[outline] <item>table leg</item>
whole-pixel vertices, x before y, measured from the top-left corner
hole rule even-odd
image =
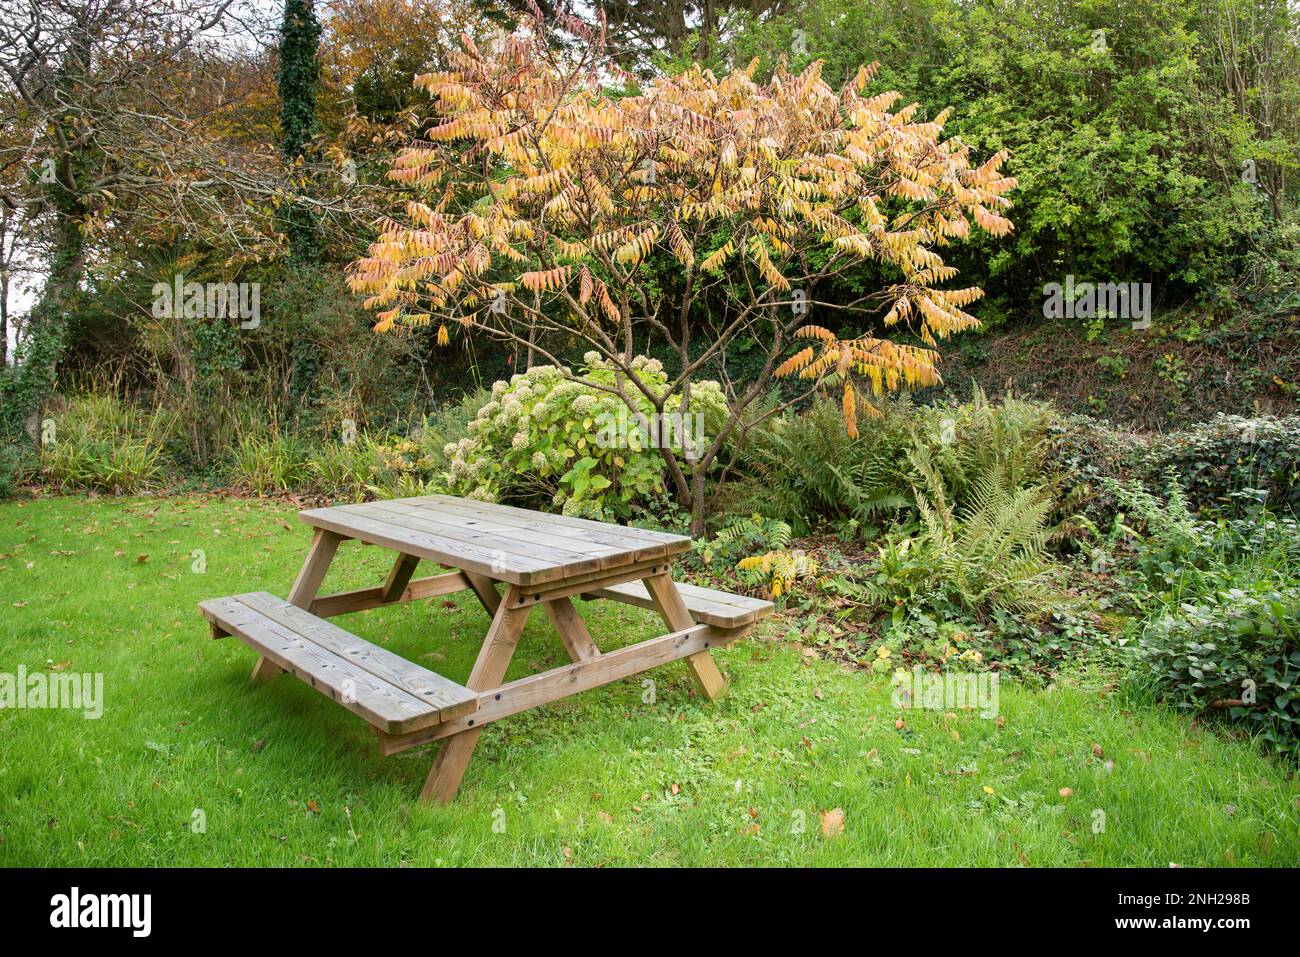
[[[309,610],[343,537],[337,533],[317,528],[314,532],[308,553],[288,597],[289,602],[302,609]],[[265,681],[284,673],[283,669],[266,658],[259,656],[252,671],[251,680],[255,682]]]
[[[501,685],[532,607],[511,608],[520,593],[518,587],[511,585],[498,607],[482,648],[465,686],[474,691],[486,691]],[[482,732],[482,727],[471,727],[448,738],[441,746],[420,795],[422,801],[434,799],[441,803],[449,803],[457,793],[466,768]]]
[[[669,573],[661,573],[645,578],[643,582],[660,616],[670,630],[677,631],[692,627],[696,623],[682,599]],[[727,684],[707,650],[687,656],[687,661],[699,689],[704,696],[710,699],[717,699],[725,690]]]

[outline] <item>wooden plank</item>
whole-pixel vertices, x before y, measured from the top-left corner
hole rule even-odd
[[[619,564],[627,564],[634,560],[628,547],[599,542],[584,538],[554,534],[545,523],[538,522],[536,528],[522,528],[517,525],[518,519],[503,521],[495,515],[433,504],[423,507],[398,501],[388,501],[380,503],[402,514],[474,532],[483,533],[521,543],[528,548],[528,554],[533,554],[540,548],[543,552],[566,556],[566,560],[576,562],[594,558],[602,559],[600,567]]]
[[[328,618],[347,613],[380,607],[386,604],[396,604],[449,594],[469,589],[471,585],[465,573],[454,571],[433,576],[412,580],[398,596],[389,601],[384,599],[384,586],[373,586],[319,597],[314,600],[309,610],[314,615],[321,618]]]
[[[283,671],[289,672],[381,730],[391,734],[407,733],[439,722],[441,716],[437,707],[377,677],[358,665],[297,634],[235,598],[221,598],[200,603],[200,609],[209,620],[215,620]]]
[[[772,613],[774,607],[771,602],[676,582],[676,588],[695,621],[725,627],[736,627],[751,623]],[[658,608],[642,581],[634,581],[585,593],[583,598],[611,600],[653,610]]]
[[[563,550],[519,539],[505,537],[496,533],[439,519],[434,515],[401,503],[373,502],[355,508],[367,510],[364,514],[410,529],[436,536],[450,543],[466,543],[485,550],[494,557],[494,568],[516,556],[522,556],[563,568],[562,575],[598,570],[602,567],[600,557],[574,550]]]
[[[532,608],[513,609],[511,599],[519,586],[512,586],[500,604],[466,685],[474,691],[485,691],[500,685]],[[440,749],[420,794],[421,801],[436,800],[442,803],[450,802],[457,793],[467,765],[477,744],[482,729],[469,721],[460,732],[451,737]]]
[[[671,555],[691,548],[691,537],[678,534],[619,525],[575,517],[542,512],[496,503],[486,503],[443,495],[430,495],[398,501],[463,505],[471,505],[495,515],[512,515],[538,521],[545,521],[548,525],[620,534],[646,545],[663,544]]]
[[[517,608],[570,596],[641,578],[654,574],[667,573],[670,567],[666,562],[656,561],[651,563],[629,566],[616,570],[590,573],[561,581],[538,586],[528,586],[520,589],[517,599]]]
[[[348,511],[352,505],[301,511],[298,518],[306,524],[335,531],[349,537],[379,545],[464,571],[470,571],[515,584],[533,585],[561,578],[561,570],[553,563],[520,556],[503,556],[469,543],[454,541]]]
[[[477,709],[477,696],[465,687],[340,628],[265,592],[255,592],[236,596],[237,600],[300,636],[313,642],[421,701],[436,708],[439,713],[439,720],[446,720]]]
[[[642,672],[659,665],[709,651],[744,637],[752,630],[749,626],[736,629],[721,629],[702,624],[633,645],[603,653],[599,658],[575,663],[508,683],[480,695],[478,711],[438,726],[399,736],[380,734],[381,754],[390,755],[454,735],[459,737],[460,729],[473,729],[532,708]]]
[[[676,546],[670,551],[667,543],[660,541],[648,541],[642,535],[632,534],[642,530],[604,523],[590,523],[591,527],[554,521],[558,517],[551,514],[506,508],[495,504],[456,499],[444,500],[438,496],[412,500],[425,510],[474,517],[500,525],[506,525],[531,534],[544,532],[548,541],[557,537],[609,546],[631,555],[631,561],[639,562],[666,556],[684,550]]]
[[[601,655],[582,618],[578,615],[569,598],[561,598],[543,604],[543,606],[571,659],[575,662],[593,659]]]
[[[690,627],[694,620],[677,590],[669,573],[647,576],[644,583],[660,615],[670,629],[681,630]],[[708,651],[704,650],[688,657],[687,662],[701,692],[709,699],[717,699],[726,689],[725,681]]]

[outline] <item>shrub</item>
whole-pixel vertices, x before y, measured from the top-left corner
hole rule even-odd
[[[468,435],[444,450],[450,461],[450,487],[455,493],[487,501],[506,500],[536,507],[560,508],[564,513],[624,519],[650,507],[667,492],[665,462],[646,429],[629,415],[622,399],[612,392],[616,371],[592,352],[585,357],[588,365],[581,381],[571,378],[567,370],[541,365],[494,385],[491,398],[468,425]],[[690,414],[702,415],[706,442],[725,412],[725,402],[717,382],[696,382],[692,390]],[[632,364],[643,383],[662,395],[667,379],[658,360],[640,357]],[[658,437],[680,455],[685,453],[681,430],[665,428]],[[638,412],[649,416],[655,410],[633,387],[625,390],[636,403]],[[666,412],[678,412],[678,406],[671,403]]]
[[[1234,505],[1233,493],[1258,489],[1261,498],[1274,510],[1287,509],[1294,511],[1300,504],[1300,416],[1278,417],[1266,416],[1250,418],[1220,414],[1210,421],[1167,435],[1157,435],[1152,439],[1146,465],[1147,477],[1173,469],[1192,502],[1201,507],[1219,507]]]
[[[1300,746],[1300,589],[1269,590],[1254,594],[1235,588],[1212,594],[1196,604],[1184,603],[1146,624],[1138,648],[1143,671],[1138,681],[1175,706],[1200,713],[1213,713],[1244,724],[1273,750],[1297,757]]]
[[[1152,436],[1114,428],[1107,423],[1080,416],[1062,418],[1049,427],[1046,468],[1057,477],[1063,489],[1063,508],[1087,516],[1093,523],[1106,524],[1123,505],[1107,480],[1136,481],[1148,487],[1162,486],[1172,471],[1193,511],[1220,510],[1240,516],[1266,504],[1274,511],[1295,511],[1300,502],[1300,416],[1247,418],[1220,414],[1212,420],[1177,432]]]
[[[448,471],[451,467],[452,456],[448,454],[448,446],[458,442],[469,434],[469,423],[476,418],[480,409],[493,398],[488,389],[477,388],[468,392],[457,401],[444,404],[432,413],[422,417],[419,423],[411,430],[410,437],[418,442],[423,457],[429,461],[431,469],[438,471]]]
[[[372,482],[377,460],[373,444],[368,436],[358,436],[354,441],[325,443],[311,450],[306,459],[305,465],[306,479],[316,491],[332,498],[346,498],[355,501],[365,500],[368,485]]]

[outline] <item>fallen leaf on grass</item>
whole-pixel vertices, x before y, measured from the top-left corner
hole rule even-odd
[[[822,836],[828,838],[838,836],[844,833],[845,825],[845,813],[842,808],[835,808],[831,810],[820,812]]]

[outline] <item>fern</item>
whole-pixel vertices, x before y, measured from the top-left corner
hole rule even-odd
[[[798,581],[815,577],[818,570],[818,563],[801,551],[774,550],[759,556],[752,556],[741,560],[735,567],[742,581],[751,586],[762,584],[774,599],[784,594],[790,592]]]
[[[996,466],[973,479],[969,501],[959,512],[953,508],[942,476],[930,453],[921,446],[909,456],[917,477],[914,492],[921,528],[914,537],[891,537],[878,547],[878,573],[868,582],[833,579],[827,587],[851,601],[876,607],[946,596],[980,617],[998,610],[1035,614],[1066,605],[1066,598],[1052,584],[1058,567],[1047,554],[1050,497],[1042,487],[1016,488],[1010,481],[1003,466]]]

